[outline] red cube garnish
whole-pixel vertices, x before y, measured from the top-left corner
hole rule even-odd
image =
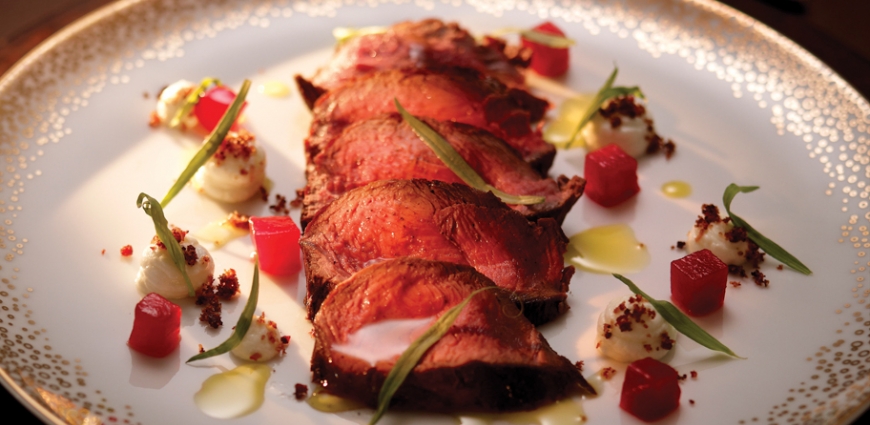
[[[636,194],[640,191],[637,174],[637,160],[624,152],[619,146],[611,144],[587,154],[585,161],[584,176],[586,180],[585,195],[597,203],[605,207],[611,207],[623,202]]]
[[[721,308],[723,304],[727,284],[728,268],[717,256],[707,249],[703,249],[671,262],[671,296],[674,303],[689,315],[698,316],[709,314]]]
[[[181,311],[180,307],[156,293],[149,293],[136,305],[132,332],[128,340],[128,346],[138,352],[151,357],[165,357],[178,347],[180,340],[180,333]]]
[[[299,240],[301,233],[299,228],[289,216],[273,216],[271,217],[250,217],[250,224],[252,241],[257,252],[260,269],[265,273],[278,276],[289,275],[297,273],[301,270],[301,266]]]
[[[631,363],[627,368],[620,399],[620,408],[646,422],[651,422],[661,419],[677,409],[681,392],[678,382],[679,378],[677,371],[668,365],[649,357]]]
[[[216,86],[207,90],[195,105],[193,112],[200,124],[208,131],[212,131],[217,125],[229,107],[235,99],[236,95],[232,90],[224,86]],[[239,111],[239,117],[247,104],[245,101]]]
[[[532,50],[530,68],[540,75],[548,77],[557,77],[566,73],[569,66],[569,48],[556,48],[541,44],[522,38],[522,46]],[[550,22],[545,22],[533,28],[534,31],[564,37],[564,33],[560,29]]]

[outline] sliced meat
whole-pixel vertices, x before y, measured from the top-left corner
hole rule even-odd
[[[455,121],[486,129],[504,140],[519,152],[523,159],[544,176],[552,163],[556,149],[542,139],[539,127],[532,128],[532,124],[542,119],[548,103],[521,89],[509,88],[495,79],[466,68],[446,68],[442,69],[399,69],[369,73],[326,92],[316,100],[313,108],[314,124],[321,131],[330,130],[323,124],[332,123],[340,127],[383,113],[396,112],[394,100],[398,100],[410,113],[444,121]],[[318,139],[313,137],[305,147],[309,159],[318,154],[321,146],[314,144]]]
[[[314,316],[323,300],[335,285],[368,265],[389,259],[407,256],[473,266],[495,282],[499,286],[510,291],[514,300],[522,306],[524,314],[536,325],[553,319],[568,309],[566,301],[568,287],[574,268],[564,266],[563,256],[568,242],[557,222],[549,217],[531,222],[502,203],[493,194],[481,192],[464,185],[424,180],[381,180],[348,192],[319,211],[309,223],[300,241],[308,289],[306,299],[310,318]]]
[[[308,163],[307,174],[308,183],[303,192],[303,203],[301,219],[303,228],[316,212],[345,192],[377,180],[400,179],[423,179],[444,181],[450,183],[463,183],[416,134],[400,115],[394,113],[381,115],[351,124],[340,131],[313,131],[314,137],[331,137],[330,140],[320,140],[310,143],[320,146],[319,153]],[[557,180],[542,177],[518,156],[515,150],[487,131],[465,124],[424,119],[427,124],[444,137],[471,166],[490,184],[507,193],[519,195],[536,195],[545,197],[545,202],[532,205],[510,205],[528,219],[551,217],[560,223],[583,192],[585,181],[577,176],[569,178],[562,176]],[[331,126],[335,123],[320,123]]]
[[[540,333],[524,318],[502,289],[480,291],[472,297],[444,336],[429,349],[399,388],[391,400],[390,409],[408,409],[438,412],[496,412],[530,410],[580,392],[596,393],[570,361],[554,352]],[[315,346],[312,359],[313,380],[335,395],[359,401],[373,408],[377,406],[377,397],[386,377],[402,352],[440,316],[480,288],[491,287],[493,282],[470,267],[441,262],[405,258],[386,261],[367,267],[337,286],[324,302],[314,321]]]
[[[457,66],[470,68],[491,76],[510,86],[523,86],[524,78],[504,52],[505,44],[489,38],[479,45],[470,34],[456,23],[448,23],[435,19],[425,19],[420,21],[408,21],[395,24],[382,33],[368,34],[355,37],[338,46],[329,64],[319,70],[310,80],[313,85],[325,89],[331,89],[350,79],[364,74],[387,69]]]

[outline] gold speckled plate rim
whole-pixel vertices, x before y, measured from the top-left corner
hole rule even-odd
[[[692,0],[684,2],[650,1],[644,3],[658,3],[676,7],[696,8],[712,15],[704,18],[716,18],[742,28],[745,37],[759,37],[760,41],[771,43],[789,55],[790,64],[796,64],[804,68],[796,72],[806,86],[785,84],[789,93],[801,92],[790,106],[789,98],[768,99],[769,92],[762,89],[754,94],[759,102],[770,102],[769,108],[774,112],[772,123],[782,132],[814,136],[806,139],[810,157],[817,158],[826,166],[825,170],[835,182],[829,183],[828,195],[843,193],[843,212],[867,209],[867,195],[870,190],[858,174],[863,168],[867,142],[868,117],[870,113],[868,102],[850,85],[815,57],[790,40],[751,18],[729,7],[712,1]],[[42,61],[50,60],[50,53],[89,29],[125,10],[139,4],[159,3],[159,0],[127,0],[105,6],[70,25],[40,45],[11,68],[0,80],[0,96],[16,82],[25,77],[31,68]],[[870,404],[870,391],[866,382],[856,382],[839,392],[843,394],[853,393],[843,405],[838,405],[837,401],[806,412],[801,418],[806,422],[842,424],[852,420]],[[862,262],[867,247],[867,223],[870,213],[849,215],[849,222],[842,226],[842,243],[852,242],[858,252],[857,258]],[[34,399],[5,368],[7,364],[4,357],[2,363],[4,367],[0,376],[4,386],[45,420],[55,423],[65,423]],[[820,108],[822,113],[813,119],[823,119],[822,130],[807,129],[788,121],[789,112],[804,113]],[[831,109],[848,125],[839,129],[839,141],[828,136],[830,128]],[[817,359],[832,364],[842,359],[833,348],[815,354]],[[744,81],[733,84],[737,98],[745,94],[749,85]],[[540,2],[544,7],[557,11],[563,5],[570,6],[571,2]],[[839,160],[827,158],[837,154],[832,147],[842,139]],[[866,272],[866,265],[856,261],[855,273]],[[831,93],[817,94],[814,90],[825,91],[825,84],[834,84]],[[485,5],[499,2],[470,0],[472,4]],[[858,277],[858,284],[852,292],[863,289],[863,277]],[[588,6],[595,2],[578,0],[577,5]],[[9,141],[0,133],[0,148]],[[5,276],[10,271],[3,267],[4,284],[10,285]],[[805,107],[808,100],[822,105]],[[679,54],[674,52],[658,51],[651,54]],[[843,147],[857,154],[851,158]],[[715,61],[732,54],[728,53],[711,61],[715,66]],[[830,105],[831,100],[845,102],[838,105]],[[862,304],[868,293],[866,289],[859,303]],[[843,342],[837,341],[830,346],[837,348]],[[787,74],[792,71],[786,67],[781,71]],[[710,72],[717,72],[714,67],[705,69]],[[815,72],[815,78],[805,78]],[[805,87],[817,83],[820,87]],[[3,157],[8,155],[4,146]],[[833,356],[834,360],[827,360],[827,356]]]

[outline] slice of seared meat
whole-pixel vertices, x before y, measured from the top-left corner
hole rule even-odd
[[[331,140],[318,140],[311,143],[320,146],[320,150],[307,166],[307,185],[303,191],[303,204],[301,218],[303,228],[317,211],[345,192],[377,180],[400,179],[420,179],[437,180],[453,183],[463,183],[416,134],[410,126],[397,113],[381,115],[351,124],[339,132],[314,130],[311,137],[328,138]],[[531,220],[550,216],[560,223],[583,192],[585,181],[577,176],[569,178],[562,176],[557,180],[542,177],[518,156],[515,150],[487,131],[465,124],[423,118],[425,122],[445,138],[470,165],[490,184],[507,193],[522,195],[536,195],[546,197],[545,202],[533,205],[511,205],[512,208]],[[315,125],[336,125],[332,123],[320,123]]]
[[[313,380],[335,395],[359,401],[373,408],[377,406],[377,396],[387,375],[402,352],[440,316],[478,289],[491,286],[492,281],[468,266],[406,258],[385,261],[365,268],[337,286],[326,299],[314,320],[315,347],[312,358]],[[502,289],[492,289],[475,294],[445,335],[429,349],[393,396],[390,407],[438,412],[496,412],[530,410],[580,392],[596,393],[571,362],[555,353],[540,333],[521,315]]]
[[[337,46],[333,57],[327,66],[320,69],[310,80],[313,85],[327,90],[335,87],[350,79],[364,74],[387,69],[457,66],[470,68],[494,77],[508,86],[523,86],[524,78],[504,52],[505,45],[490,39],[479,45],[470,34],[456,23],[448,23],[435,19],[425,19],[420,21],[406,21],[391,26],[385,32],[357,36]]]
[[[555,148],[543,140],[539,129],[531,125],[542,119],[548,103],[524,90],[508,87],[494,79],[467,68],[434,69],[396,69],[366,74],[322,94],[313,105],[314,127],[320,127],[318,131],[328,131],[331,127],[322,127],[327,123],[333,123],[339,127],[383,113],[396,112],[394,100],[398,100],[410,113],[444,121],[455,121],[486,129],[504,140],[519,152],[523,159],[544,176],[552,163],[555,153]],[[306,154],[311,158],[320,151],[315,139],[306,145]]]
[[[424,180],[380,180],[348,192],[319,211],[308,224],[300,241],[302,247],[307,286],[306,302],[310,318],[314,316],[326,296],[335,285],[368,265],[388,259],[406,256],[473,266],[511,294],[512,298],[522,306],[524,314],[536,325],[550,321],[568,309],[566,298],[573,267],[564,267],[563,255],[568,242],[557,222],[549,217],[531,222],[502,203],[493,194],[481,192],[464,185]]]

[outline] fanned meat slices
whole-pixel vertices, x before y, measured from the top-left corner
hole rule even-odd
[[[568,242],[557,222],[549,217],[531,222],[505,205],[494,196],[463,185],[423,180],[381,180],[350,191],[319,211],[309,223],[301,240],[307,285],[306,302],[310,317],[314,316],[327,294],[340,282],[366,266],[383,260],[407,256],[473,266],[510,293],[512,298],[523,307],[524,314],[535,324],[548,322],[568,309],[566,298],[573,267],[564,267],[563,255]]]
[[[468,32],[455,23],[448,23],[435,19],[426,19],[419,21],[409,21],[398,23],[381,32],[356,36],[337,46],[333,58],[310,79],[311,84],[322,89],[331,89],[354,77],[381,70],[404,68],[422,68],[444,66],[459,66],[471,68],[494,77],[508,86],[522,86],[524,78],[514,65],[523,65],[523,61],[512,60],[505,55],[505,45],[496,39],[486,38],[483,44],[478,44]],[[517,58],[517,51],[511,54]]]
[[[453,121],[468,124],[488,130],[516,149],[523,159],[544,175],[551,165],[555,154],[555,148],[543,140],[539,128],[532,128],[532,124],[541,120],[549,103],[532,95],[525,90],[507,87],[493,78],[467,68],[452,68],[438,69],[395,69],[370,73],[351,80],[322,94],[316,101],[313,108],[314,124],[321,132],[331,129],[323,123],[331,123],[342,126],[384,113],[397,112],[394,100],[398,100],[410,113],[443,121]],[[310,159],[322,148],[314,143],[317,139],[313,138],[311,143],[306,143],[306,152]]]
[[[301,220],[303,228],[316,212],[345,192],[377,180],[400,179],[425,179],[456,183],[463,183],[416,134],[410,126],[396,113],[382,115],[354,123],[341,130],[323,131],[315,129],[311,137],[325,139],[311,142],[321,147],[318,153],[309,163],[307,169],[308,184],[304,190]],[[578,177],[543,178],[517,155],[516,151],[489,132],[465,124],[432,120],[424,118],[425,122],[446,139],[480,176],[490,184],[507,193],[522,195],[536,195],[546,197],[543,203],[531,205],[511,205],[512,209],[531,219],[550,217],[561,223],[567,213],[584,191],[585,181]],[[337,125],[332,122],[319,125]]]
[[[468,411],[489,412],[529,410],[581,392],[595,394],[594,390],[568,360],[554,352],[540,333],[520,313],[502,290],[493,289],[478,292],[463,309],[446,334],[430,348],[401,385],[391,400],[391,408],[444,412]],[[387,375],[402,352],[440,316],[478,289],[491,286],[491,281],[468,266],[405,258],[386,261],[367,267],[337,286],[324,302],[314,321],[315,346],[312,361],[313,378],[335,395],[359,401],[371,407],[376,407],[378,393]]]

